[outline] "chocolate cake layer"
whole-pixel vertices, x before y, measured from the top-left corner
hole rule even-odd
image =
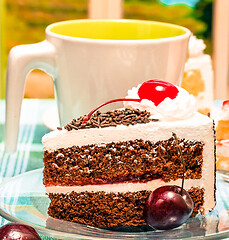
[[[72,192],[69,194],[48,194],[51,201],[48,212],[51,217],[62,220],[70,221],[97,227],[103,227],[132,226],[145,225],[146,223],[143,216],[143,213],[146,200],[151,192],[149,191],[141,191],[133,193],[128,192],[124,193],[116,193],[94,192],[84,192],[78,193]],[[201,212],[204,200],[203,199],[204,190],[199,188],[192,188],[188,191],[194,202],[194,211],[192,215],[193,217],[199,212]]]
[[[203,211],[204,195],[204,189],[196,188],[197,187],[192,187],[189,191],[188,189],[189,194],[193,201],[194,205],[193,212],[191,216],[191,217],[195,217],[198,213],[202,213]]]
[[[129,181],[134,182],[144,182],[160,178],[166,182],[182,178],[182,161],[174,138],[172,136],[170,139],[154,143],[149,141],[137,140],[106,144],[98,146],[94,145],[88,145],[80,147],[74,146],[66,149],[62,149],[52,152],[45,151],[43,160],[45,164],[43,181],[46,186],[51,185],[60,185],[65,186],[95,184],[116,183]],[[199,179],[202,177],[203,151],[203,143],[196,141],[189,141],[183,139],[179,141],[185,164],[185,179]]]

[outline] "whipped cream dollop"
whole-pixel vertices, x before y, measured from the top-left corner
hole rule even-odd
[[[221,109],[219,115],[219,119],[221,120],[225,120],[223,121],[229,120],[229,109],[228,111],[224,109],[224,110]]]
[[[186,90],[180,87],[177,87],[179,92],[177,96],[173,99],[172,99],[168,97],[163,100],[158,106],[155,106],[154,102],[151,101],[147,99],[142,99],[141,102],[128,101],[124,102],[124,107],[127,108],[134,109],[138,109],[143,111],[145,110],[151,113],[151,118],[156,119],[158,119],[162,121],[169,121],[182,120],[187,119],[193,116],[193,115],[196,111],[196,101],[193,95],[189,94]],[[139,99],[138,92],[139,87],[140,88],[141,84],[140,84],[136,87],[134,87],[130,90],[128,90],[128,96],[126,96],[126,98],[130,98]]]
[[[206,46],[203,40],[201,39],[197,39],[196,36],[191,36],[189,42],[189,57],[196,57],[202,55]]]
[[[219,112],[219,119],[221,120],[225,120],[225,121],[229,120],[229,100],[225,100],[227,101],[224,101],[222,106]]]

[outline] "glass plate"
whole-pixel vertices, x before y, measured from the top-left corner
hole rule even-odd
[[[120,239],[125,240],[129,239],[133,240],[160,239],[217,239],[229,237],[229,177],[228,173],[217,172],[217,204],[214,210],[210,213],[204,216],[198,215],[197,217],[190,219],[180,227],[172,230],[162,231],[154,231],[150,228],[146,226],[136,227],[127,227],[112,229],[104,229],[94,228],[89,226],[57,220],[48,217],[47,212],[49,201],[48,197],[45,194],[45,189],[42,183],[42,169],[38,169],[14,177],[0,185],[0,214],[5,218],[11,221],[25,223],[35,228],[40,233],[44,235],[61,239],[100,239]]]

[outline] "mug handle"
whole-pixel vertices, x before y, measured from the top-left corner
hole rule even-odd
[[[55,47],[50,43],[46,39],[45,41],[36,44],[20,45],[13,48],[11,50],[8,57],[7,71],[6,94],[6,109],[5,132],[5,151],[10,152],[15,152],[17,148],[18,134],[19,128],[20,116],[22,101],[24,96],[25,80],[28,73],[34,69],[39,69],[43,70],[54,78],[56,73],[55,52]]]

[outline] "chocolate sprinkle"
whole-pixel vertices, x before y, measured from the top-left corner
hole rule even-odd
[[[74,129],[76,130],[80,129],[95,128],[114,127],[122,124],[127,126],[132,125],[138,124],[138,123],[142,124],[147,123],[151,121],[158,121],[158,119],[149,119],[150,115],[150,113],[146,111],[141,111],[137,109],[125,109],[123,110],[119,110],[109,111],[105,113],[101,113],[100,111],[95,112],[90,118],[88,121],[84,122],[83,120],[86,115],[80,117],[76,120],[77,119],[74,119],[68,124],[64,127],[66,130],[70,131]]]

